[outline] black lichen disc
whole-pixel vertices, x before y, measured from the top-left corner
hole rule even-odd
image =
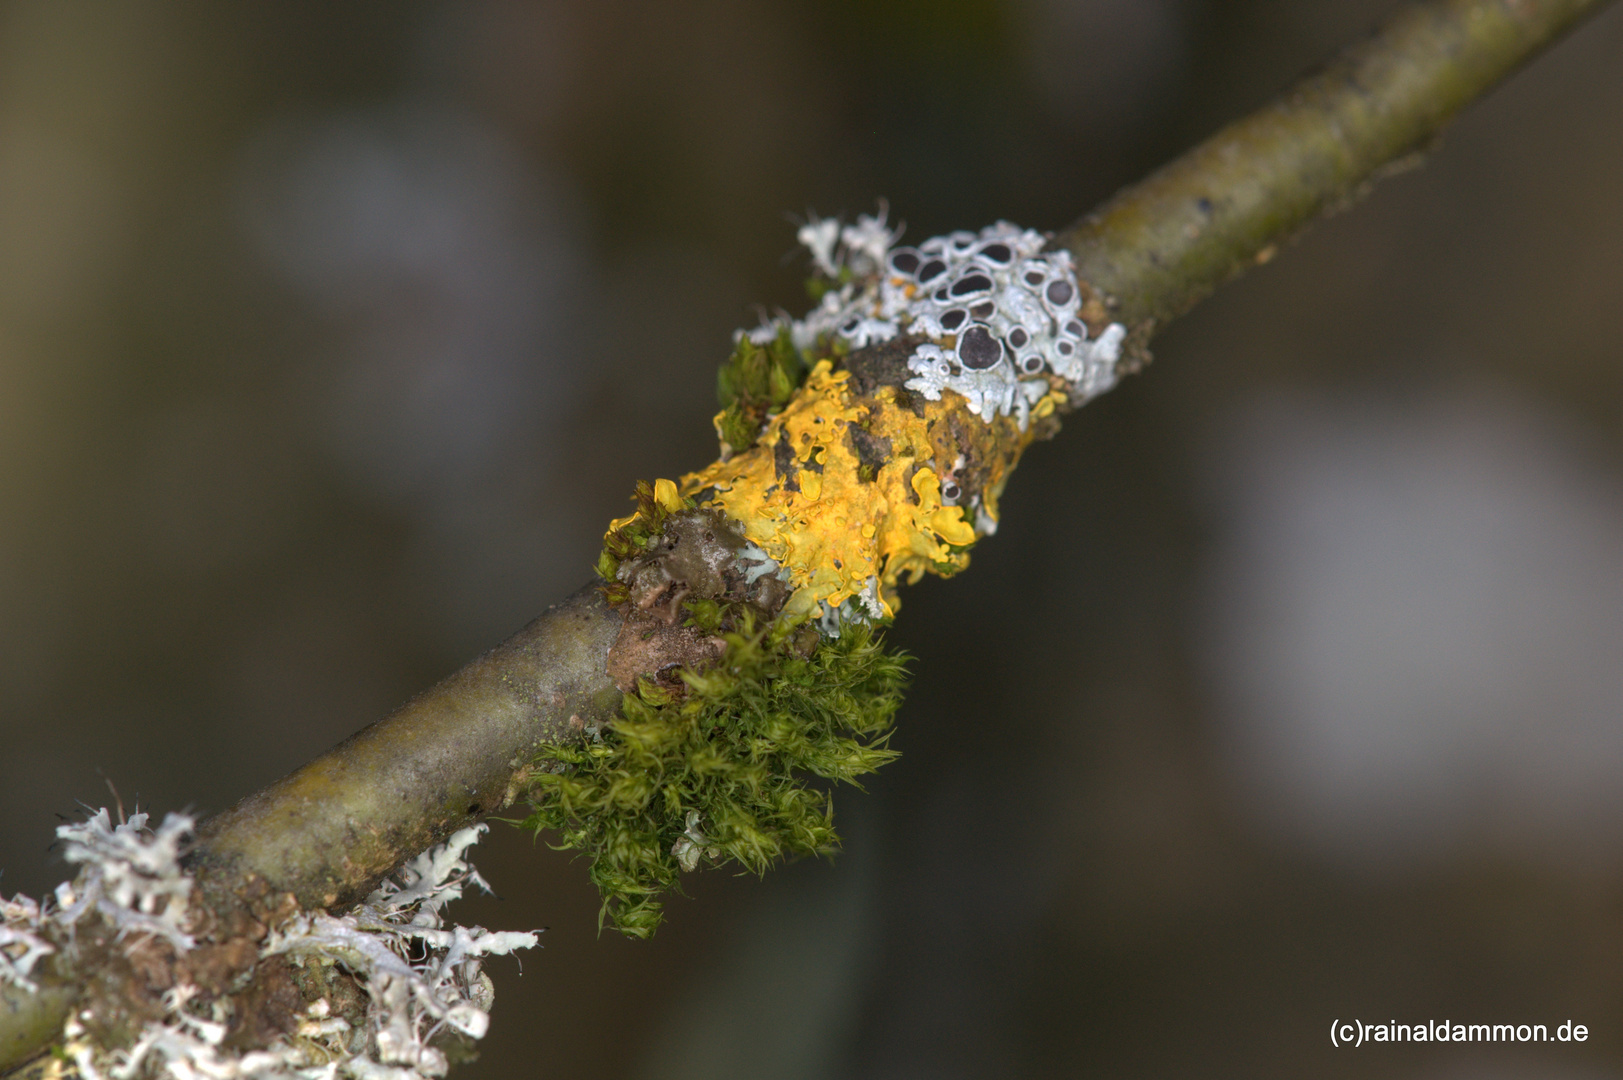
[[[989,329],[982,324],[974,324],[959,339],[957,349],[959,358],[965,367],[975,370],[983,370],[991,368],[1001,360],[1003,355],[1003,344],[993,337]]]
[[[951,295],[956,298],[963,297],[991,290],[993,283],[991,278],[983,274],[975,273],[966,276],[960,279],[951,286],[950,291]]]

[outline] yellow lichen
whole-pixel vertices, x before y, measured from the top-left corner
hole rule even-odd
[[[679,493],[693,498],[710,489],[709,501],[739,523],[746,537],[788,570],[793,595],[784,614],[793,619],[817,613],[821,601],[835,608],[877,578],[884,616],[891,617],[899,606],[896,585],[915,582],[927,571],[949,576],[968,566],[968,549],[978,537],[974,509],[942,503],[943,478],[971,473],[988,519],[997,520],[997,498],[1010,471],[1035,432],[1004,416],[989,424],[968,410],[966,400],[949,391],[933,403],[884,385],[867,397],[853,392],[848,371],[835,371],[826,359],[816,365],[800,392],[769,422],[754,447],[682,478]],[[1057,391],[1040,401],[1033,415],[1045,416],[1064,400]],[[655,485],[663,503],[668,480]]]

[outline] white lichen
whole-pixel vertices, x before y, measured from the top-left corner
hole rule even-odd
[[[761,578],[767,576],[776,576],[785,582],[789,581],[789,572],[761,548],[752,542],[748,542],[738,552],[735,558],[739,566],[744,570],[746,586],[753,586]]]
[[[441,909],[471,885],[488,889],[464,856],[487,826],[480,825],[459,831],[445,843],[411,860],[353,911],[338,917],[319,912],[299,916],[271,934],[263,954],[282,954],[299,964],[339,964],[362,981],[370,996],[369,1025],[375,1060],[345,1062],[345,1069],[355,1077],[408,1075],[442,1076],[447,1069],[445,1056],[431,1041],[445,1026],[477,1040],[487,1032],[494,989],[481,967],[481,957],[506,954],[538,944],[536,932],[492,932],[479,927],[445,926]]]
[[[35,964],[57,950],[43,935],[44,917],[40,904],[27,897],[19,895],[8,900],[0,898],[0,979],[31,993],[39,991],[31,977]]]
[[[1068,251],[1047,249],[1048,237],[1001,221],[978,232],[960,231],[926,240],[915,247],[896,247],[899,231],[888,227],[883,205],[878,216],[861,215],[853,226],[813,217],[798,233],[818,272],[830,285],[819,304],[801,320],[779,315],[747,333],[756,344],[767,344],[786,326],[796,347],[807,350],[821,337],[841,340],[855,350],[908,334],[925,338],[910,356],[908,388],[933,401],[949,390],[961,395],[984,421],[1011,414],[1024,431],[1033,405],[1051,390],[1050,375],[1064,382],[1070,404],[1077,405],[1113,387],[1126,327],[1111,322],[1094,337],[1080,315],[1082,296]]]
[[[698,810],[689,810],[685,816],[683,833],[672,845],[671,852],[683,871],[691,872],[697,868],[702,858],[720,859],[722,853],[700,829],[701,816]]]
[[[449,1062],[434,1041],[446,1028],[475,1040],[486,1034],[494,989],[481,969],[483,958],[537,945],[535,932],[498,932],[446,923],[441,910],[470,886],[488,888],[465,857],[486,826],[478,824],[409,861],[353,911],[338,917],[321,912],[298,914],[268,934],[260,956],[282,955],[296,965],[336,965],[351,975],[368,997],[363,1026],[334,1015],[325,998],[308,1005],[295,1033],[263,1049],[241,1052],[223,1046],[234,1021],[230,997],[205,999],[198,987],[182,982],[163,994],[164,1018],[146,1023],[131,1047],[109,1048],[98,1045],[91,1030],[97,1018],[89,1009],[70,1016],[63,1029],[62,1049],[84,1080],[127,1080],[165,1076],[181,1080],[339,1080],[414,1080],[445,1075]],[[73,937],[92,913],[114,929],[113,941],[134,944],[161,936],[181,955],[195,947],[190,900],[194,883],[179,861],[193,822],[187,815],[170,815],[153,831],[141,813],[115,826],[105,808],[79,823],[58,828],[66,859],[81,866],[80,875],[43,905],[21,896],[0,902],[0,978],[33,992],[38,988],[30,976],[36,963]]]
[[[809,250],[818,271],[832,278],[838,274],[835,249],[839,239],[840,225],[836,219],[819,219],[814,213],[797,232],[797,241]]]
[[[854,224],[842,225],[838,219],[821,218],[809,213],[807,222],[798,230],[797,239],[810,252],[816,270],[827,278],[836,279],[845,274],[852,277],[869,277],[884,269],[887,252],[900,236],[900,229],[892,229],[887,224],[888,209],[882,200],[879,215],[861,215]]]
[[[826,638],[838,638],[845,625],[871,623],[885,618],[885,612],[880,600],[878,578],[871,575],[866,581],[861,591],[850,595],[837,606],[832,606],[825,600],[820,600],[817,622],[820,633]]]
[[[138,812],[114,827],[108,809],[102,808],[82,822],[61,826],[56,830],[66,861],[83,867],[77,880],[58,886],[55,896],[58,905],[57,922],[71,927],[92,909],[116,928],[121,937],[139,931],[162,936],[182,951],[195,944],[188,931],[191,878],[180,869],[181,848],[196,824],[188,814],[168,814],[157,830],[148,829],[148,814]]]

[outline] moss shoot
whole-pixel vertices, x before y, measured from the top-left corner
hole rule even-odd
[[[807,368],[804,358],[791,342],[788,327],[783,327],[772,341],[764,346],[753,343],[747,335],[739,337],[732,356],[718,368],[717,393],[722,412],[716,418],[717,432],[722,441],[735,450],[744,450],[753,445],[767,416],[781,410],[804,380]]]
[[[526,828],[556,831],[559,848],[582,851],[592,860],[590,876],[604,897],[599,919],[634,937],[648,937],[661,922],[662,895],[677,884],[680,871],[732,862],[759,875],[777,859],[832,852],[837,846],[830,794],[818,781],[854,781],[897,756],[885,743],[905,685],[905,657],[885,649],[877,630],[855,626],[804,657],[785,623],[762,629],[746,613],[740,632],[723,633],[728,645],[720,665],[702,672],[682,671],[687,693],[678,694],[645,679],[636,693],[626,694],[622,716],[584,745],[549,747],[550,770],[538,776]],[[714,605],[700,604],[692,617],[705,623],[721,617]]]

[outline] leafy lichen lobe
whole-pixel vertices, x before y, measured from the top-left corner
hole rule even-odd
[[[949,575],[968,566],[968,547],[996,524],[998,496],[1024,447],[1047,430],[1040,422],[1022,429],[1012,417],[1001,416],[988,423],[968,411],[957,394],[928,402],[892,385],[877,385],[870,394],[859,393],[849,370],[837,370],[826,359],[815,365],[799,395],[768,421],[755,446],[682,478],[680,491],[706,494],[748,538],[787,571],[791,593],[783,612],[788,619],[804,619],[864,597],[871,618],[890,619],[899,606],[897,584],[915,582],[927,572]],[[1066,400],[1057,388],[1032,410],[1039,422]]]

